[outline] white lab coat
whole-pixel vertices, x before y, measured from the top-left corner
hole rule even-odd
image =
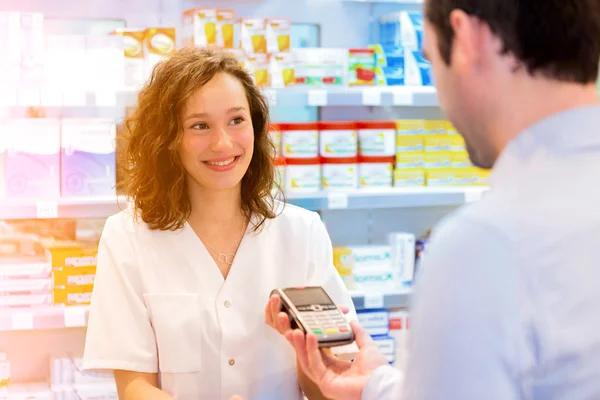
[[[287,204],[280,215],[267,222],[259,233],[246,233],[226,281],[208,252],[189,225],[176,232],[149,230],[144,222],[135,220],[130,209],[108,219],[100,242],[96,280],[92,300],[84,358],[84,369],[101,370],[121,369],[149,373],[158,373],[162,389],[180,400],[227,400],[236,393],[248,400],[282,399],[289,400],[302,399],[297,380],[295,354],[283,336],[264,323],[264,309],[273,288],[313,285],[323,285],[336,303],[352,307],[348,318],[356,318],[351,299],[333,265],[331,242],[318,214]],[[356,346],[339,347],[339,353],[354,351]]]

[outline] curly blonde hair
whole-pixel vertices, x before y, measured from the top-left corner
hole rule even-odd
[[[139,93],[136,110],[126,120],[122,140],[124,145],[119,164],[122,179],[119,186],[127,197],[132,200],[137,215],[153,230],[177,230],[183,227],[191,212],[191,204],[187,193],[186,172],[180,158],[179,147],[183,131],[181,113],[189,98],[218,73],[226,73],[238,79],[245,88],[254,130],[254,153],[248,169],[242,180],[241,191],[242,211],[253,223],[253,231],[259,230],[266,220],[275,218],[273,187],[280,191],[275,181],[274,146],[268,133],[269,113],[268,103],[254,84],[251,77],[233,56],[219,51],[190,48],[185,48],[157,64],[149,81]]]

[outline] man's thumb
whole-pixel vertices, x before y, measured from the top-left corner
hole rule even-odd
[[[367,345],[372,343],[372,338],[364,328],[360,326],[360,324],[356,321],[351,321],[350,324],[355,336],[355,340],[357,345],[359,349]]]

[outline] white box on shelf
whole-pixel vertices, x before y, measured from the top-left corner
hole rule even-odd
[[[68,91],[69,90],[85,91],[88,83],[88,65],[86,62],[86,45],[85,36],[73,35],[49,35],[46,39],[47,47],[44,78],[46,87],[57,88]],[[71,105],[66,101],[65,101],[65,105]]]
[[[388,234],[388,240],[391,251],[391,261],[396,280],[404,285],[408,285],[412,283],[414,277],[415,257],[416,252],[415,251],[416,239],[413,233],[396,232]]]
[[[116,127],[112,119],[67,119],[62,121],[61,146],[62,150],[61,157],[61,193],[62,197],[79,196],[114,196],[116,181],[116,160],[114,143],[116,136]]]
[[[44,36],[44,16],[40,13],[20,13],[21,56],[21,83],[25,85],[30,85],[39,86],[42,82],[43,76],[44,54],[44,47],[45,43]]]
[[[375,311],[361,311],[357,313],[358,321],[362,327],[366,329],[371,336],[383,335],[387,335],[389,332],[389,312],[386,310],[379,310]]]
[[[0,83],[4,89],[8,85],[16,87],[20,79],[21,49],[20,16],[18,12],[0,12]]]
[[[13,119],[7,125],[8,138],[7,145],[7,151],[5,167],[6,171],[6,196],[16,198],[58,198],[60,194],[60,127],[58,119]]]
[[[123,88],[124,84],[124,50],[123,41],[118,37],[106,35],[86,36],[86,66],[88,87],[93,91],[99,89],[105,91],[111,90],[114,92]]]
[[[385,356],[390,364],[392,364],[395,362],[396,350],[395,342],[393,338],[388,336],[376,336],[372,338],[379,349],[380,353]]]
[[[7,145],[6,143],[8,134],[6,130],[6,124],[4,120],[0,118],[0,199],[4,198],[6,194],[5,178],[6,172],[6,168],[5,164],[6,160],[6,153]]]
[[[409,315],[408,311],[401,310],[403,311],[395,310],[397,311],[391,311],[389,315],[390,319],[390,327],[389,336],[394,338],[396,350],[395,349],[396,357],[395,366],[399,369],[404,370],[408,356],[408,350],[409,346],[408,342],[409,338]]]

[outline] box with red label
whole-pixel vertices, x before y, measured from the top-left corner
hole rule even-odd
[[[363,86],[361,85],[371,86],[375,85],[375,69],[376,65],[375,60],[375,53],[373,49],[350,49],[349,52],[348,64],[349,68],[348,85],[351,86]]]

